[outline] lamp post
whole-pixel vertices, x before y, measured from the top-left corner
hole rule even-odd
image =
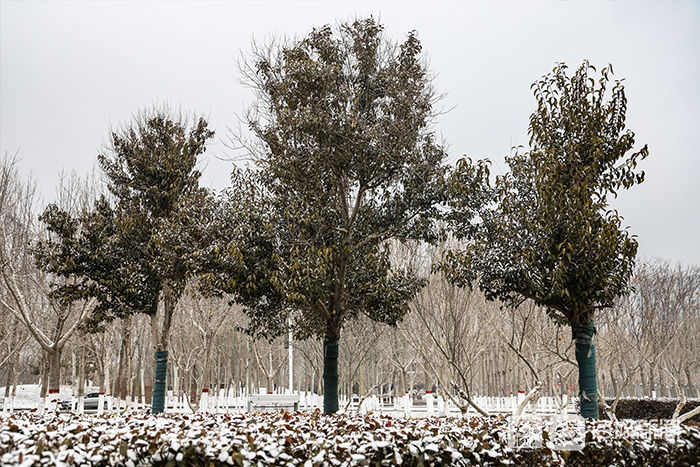
[[[288,318],[288,363],[289,383],[288,381],[289,389],[289,394],[293,393],[293,340],[292,323],[291,314]]]

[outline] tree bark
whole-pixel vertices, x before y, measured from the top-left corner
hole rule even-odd
[[[641,380],[642,388],[642,394],[637,394],[636,390],[634,393],[635,396],[641,396],[643,397],[651,394],[649,390],[648,389],[648,380],[646,376],[646,374],[643,367],[641,367],[639,372]]]
[[[127,393],[127,382],[130,377],[129,371],[130,349],[129,349],[131,342],[131,323],[129,318],[125,318],[121,324],[122,324],[121,342],[119,354],[119,365],[117,369],[116,388],[115,395],[120,399],[126,399]]]
[[[155,375],[152,400],[152,414],[157,414],[163,412],[165,408],[165,395],[167,370],[168,350],[157,351],[155,353]]]
[[[175,305],[175,301],[170,286],[166,285],[163,289],[164,318],[161,332],[160,339],[158,337],[157,314],[151,314],[151,326],[152,336],[155,354],[155,374],[152,401],[152,414],[157,414],[165,411],[165,399],[167,379],[167,374],[168,354],[167,347],[170,327]]]
[[[105,358],[104,371],[103,382],[100,388],[100,392],[102,392],[106,395],[111,393],[110,386],[111,388],[111,362]]]
[[[689,367],[687,365],[684,369],[684,370],[686,377],[687,383],[686,388],[687,386],[687,395],[690,397],[697,397],[697,393],[695,389]]]
[[[250,341],[246,337],[245,362],[245,382],[246,394],[251,394],[251,386],[250,363]]]
[[[60,386],[60,369],[61,349],[53,349],[47,352],[49,367],[48,389],[49,394],[58,393]]]
[[[338,397],[338,359],[339,337],[329,336],[324,337],[324,372],[323,376],[324,388],[324,413],[329,414],[333,414],[337,412],[339,408]]]
[[[576,323],[571,325],[572,329],[573,339],[575,343],[575,354],[579,369],[579,391],[581,414],[584,418],[599,419],[596,373],[596,355],[594,337],[596,331],[594,321],[586,323]]]
[[[141,352],[139,354],[139,366],[140,388],[141,404],[145,405],[146,398],[145,383],[145,363],[143,360],[143,356]],[[142,409],[144,408],[146,407],[142,407]]]
[[[612,367],[609,369],[609,373],[613,390],[613,397],[617,398],[619,394],[617,382]]]
[[[12,378],[14,370],[14,364],[13,360],[15,359],[10,359],[10,361],[8,361],[7,369],[6,388],[5,386],[4,398],[5,400],[9,399],[10,395],[11,386],[12,382]]]
[[[85,384],[85,345],[81,343],[80,350],[80,354],[78,376],[78,385],[77,389],[78,405],[78,409],[79,413],[83,413],[83,407],[84,402],[83,400]]]
[[[72,390],[73,394],[77,394],[77,388],[78,370],[77,366],[75,349],[73,346],[71,349],[71,378]]]
[[[45,398],[48,392],[49,380],[49,360],[48,353],[44,350],[42,353],[42,358],[40,371],[41,385],[40,392],[40,396],[42,399]]]

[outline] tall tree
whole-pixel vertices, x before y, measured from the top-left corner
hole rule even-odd
[[[584,417],[598,418],[594,315],[597,310],[612,307],[615,298],[627,292],[637,250],[637,241],[622,225],[622,217],[607,203],[610,196],[643,181],[645,173],[636,171],[638,161],[648,156],[647,146],[631,153],[635,140],[633,132],[625,128],[627,101],[622,83],[617,79],[608,93],[613,67],[603,68],[597,81],[593,77],[596,71],[586,60],[570,78],[565,64],[557,64],[553,71],[532,85],[538,108],[529,119],[530,151],[518,152],[506,159],[511,172],[496,178],[493,187],[484,188],[486,202],[481,210],[481,222],[475,225],[469,209],[463,216],[462,199],[470,194],[463,192],[461,178],[485,167],[463,160],[451,181],[452,192],[456,197],[452,221],[456,235],[470,234],[472,239],[463,250],[449,252],[442,265],[452,281],[462,285],[477,284],[489,297],[513,305],[529,299],[544,307],[553,319],[571,326],[579,372],[581,412]],[[482,178],[488,183],[487,169]]]
[[[97,156],[114,203],[102,196],[91,212],[76,219],[54,205],[49,205],[41,218],[57,239],[40,245],[38,258],[42,265],[53,274],[80,277],[80,282],[59,288],[55,293],[69,300],[87,296],[95,297],[100,301],[92,316],[92,324],[98,326],[103,321],[136,313],[144,313],[150,317],[152,341],[156,360],[152,410],[156,414],[164,409],[168,338],[175,306],[184,289],[190,271],[181,257],[188,254],[188,244],[166,235],[167,227],[191,198],[205,197],[206,193],[197,185],[201,173],[196,169],[197,157],[204,152],[206,141],[214,135],[203,118],[189,119],[175,115],[166,109],[155,108],[141,114],[130,124],[112,133],[110,152]],[[162,308],[162,324],[158,322],[159,308]]]
[[[287,314],[292,309],[296,334],[301,337],[318,336],[324,340],[324,411],[329,414],[338,411],[338,344],[344,323],[362,313],[376,321],[393,325],[402,318],[423,281],[410,271],[392,265],[388,253],[390,241],[413,238],[435,241],[439,202],[444,192],[445,154],[430,131],[435,95],[429,74],[421,57],[421,45],[414,31],[409,33],[403,43],[395,44],[385,37],[382,26],[370,17],[334,28],[327,26],[315,29],[304,39],[256,51],[243,71],[259,98],[248,122],[261,147],[255,154],[259,170],[252,174],[253,182],[234,176],[234,194],[253,190],[260,201],[258,212],[248,217],[263,228],[269,268],[240,269],[231,284],[243,291],[245,283],[261,284],[257,300],[249,301],[248,312],[254,317],[253,325],[272,333],[283,332]],[[280,297],[279,306],[268,306],[274,296]],[[253,245],[251,238],[238,245]]]

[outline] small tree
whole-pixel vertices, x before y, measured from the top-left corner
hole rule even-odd
[[[105,196],[98,200],[93,211],[76,219],[54,205],[49,205],[41,218],[57,239],[39,245],[38,258],[41,265],[53,274],[80,278],[77,282],[58,289],[54,292],[68,300],[92,296],[100,300],[90,321],[97,326],[103,321],[136,313],[144,313],[150,317],[152,341],[156,362],[152,410],[154,414],[164,410],[168,336],[176,303],[183,291],[190,272],[186,259],[189,245],[163,233],[176,216],[182,217],[181,208],[189,198],[204,197],[205,193],[197,186],[200,174],[195,168],[198,156],[204,152],[206,141],[214,135],[203,118],[196,119],[191,124],[185,118],[173,116],[167,109],[155,109],[138,116],[133,123],[112,134],[110,153],[98,156],[99,163],[107,178],[107,186],[114,200],[114,206]],[[163,322],[159,325],[157,317],[160,302],[163,310]]]
[[[58,394],[60,383],[61,357],[63,350],[94,307],[94,300],[85,300],[66,303],[51,294],[51,289],[58,286],[68,286],[75,281],[72,277],[52,277],[36,267],[31,248],[37,236],[42,236],[46,233],[37,228],[35,207],[36,203],[34,183],[30,181],[25,182],[20,179],[16,164],[18,159],[6,155],[0,161],[0,309],[6,310],[15,318],[17,323],[22,323],[41,348],[44,366],[41,392],[42,400],[48,394]],[[75,179],[68,180],[62,179],[58,192],[59,202],[67,211],[78,212],[89,197],[87,185],[82,185]]]
[[[506,160],[511,172],[496,178],[493,187],[486,188],[486,202],[481,210],[481,223],[471,222],[471,210],[465,217],[462,199],[471,193],[464,193],[462,178],[484,168],[463,160],[453,177],[451,187],[456,197],[452,221],[457,236],[473,235],[472,241],[462,250],[449,252],[442,265],[451,281],[462,285],[477,284],[489,297],[513,305],[529,299],[544,307],[552,318],[571,326],[579,369],[581,412],[584,417],[598,418],[594,333],[595,310],[611,307],[615,298],[627,292],[638,243],[621,225],[622,219],[608,204],[608,197],[643,181],[644,173],[635,171],[638,161],[648,155],[647,147],[628,155],[634,144],[634,132],[625,129],[626,99],[622,82],[616,80],[609,98],[606,92],[613,68],[603,68],[597,82],[589,75],[596,70],[585,61],[572,77],[567,77],[565,64],[558,64],[553,71],[532,85],[539,106],[530,119],[529,132],[531,150],[524,153],[518,151]]]
[[[270,295],[261,294],[256,307],[248,307],[253,323],[274,332],[283,332],[288,310],[294,309],[294,326],[298,337],[318,336],[324,339],[324,412],[333,414],[338,408],[338,344],[344,322],[362,312],[377,322],[395,324],[407,310],[407,304],[423,283],[418,277],[391,264],[387,245],[392,239],[421,238],[432,241],[436,235],[433,220],[438,216],[437,203],[443,194],[444,150],[434,142],[429,127],[435,97],[427,70],[420,57],[421,46],[414,31],[398,46],[385,39],[382,26],[371,18],[339,26],[314,29],[305,39],[257,52],[244,70],[251,86],[258,94],[258,105],[250,116],[250,126],[263,147],[256,155],[259,171],[254,174],[263,212],[248,217],[263,227],[269,249],[267,256],[271,269],[238,270],[231,287],[243,292],[256,276],[284,298],[278,307],[270,307]],[[258,255],[264,248],[255,248]]]

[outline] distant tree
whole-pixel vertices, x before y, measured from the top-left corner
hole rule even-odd
[[[406,335],[406,340],[409,344],[409,349],[414,355],[422,357],[427,372],[433,381],[438,383],[442,397],[451,400],[465,415],[470,406],[485,417],[489,415],[473,400],[471,388],[473,384],[476,363],[487,348],[492,351],[491,333],[484,331],[488,325],[490,308],[480,292],[450,285],[441,274],[434,274],[427,285],[411,303],[411,313],[401,326]]]
[[[41,396],[43,400],[47,393],[58,395],[61,371],[61,355],[68,343],[94,307],[94,300],[84,300],[67,303],[58,299],[51,292],[52,287],[69,285],[74,281],[74,277],[53,277],[36,267],[31,248],[37,237],[46,235],[36,223],[36,199],[35,184],[31,181],[24,182],[19,176],[16,157],[5,155],[0,161],[0,307],[15,318],[17,324],[21,323],[41,348],[43,365]],[[79,212],[85,203],[89,190],[76,179],[61,179],[58,192],[59,198],[57,202],[70,212]],[[20,338],[21,330],[12,330]],[[18,339],[15,345],[27,341]],[[19,347],[14,351],[19,353]]]
[[[452,218],[455,234],[473,236],[467,246],[446,256],[442,265],[450,280],[461,285],[477,284],[490,298],[514,305],[529,299],[544,307],[552,318],[571,326],[578,364],[582,416],[589,418],[598,418],[594,325],[595,312],[612,306],[615,298],[627,293],[638,243],[621,224],[623,218],[607,204],[609,196],[643,181],[644,172],[636,172],[637,163],[648,155],[647,146],[628,155],[634,144],[634,132],[624,129],[627,103],[622,82],[616,79],[610,97],[606,92],[612,75],[612,67],[602,68],[597,83],[591,75],[595,70],[586,60],[570,78],[565,64],[558,64],[553,71],[532,85],[538,104],[529,124],[530,151],[522,153],[518,151],[506,159],[510,172],[496,178],[493,187],[486,188],[486,201],[480,215],[481,222],[473,223],[471,209],[464,210],[462,200],[472,195],[464,192],[462,178],[484,168],[467,160],[460,161],[460,169],[452,176],[451,187],[456,200]]]
[[[54,293],[69,301],[87,296],[97,298],[99,303],[92,315],[91,324],[98,327],[103,321],[136,313],[144,313],[150,317],[152,340],[156,361],[152,411],[156,414],[164,409],[168,338],[175,306],[183,291],[190,272],[187,259],[189,247],[185,240],[166,235],[168,226],[191,198],[206,197],[206,192],[197,185],[201,173],[196,170],[197,158],[204,152],[206,141],[214,135],[203,118],[190,121],[167,110],[155,108],[140,115],[130,124],[112,133],[110,151],[97,157],[105,176],[113,204],[106,196],[99,199],[91,212],[76,218],[54,205],[49,205],[41,218],[56,238],[39,244],[37,258],[45,269],[55,275],[78,277],[79,281],[57,288]],[[163,310],[163,321],[160,325],[157,318],[160,302]]]
[[[250,250],[267,259],[267,266],[240,270],[229,276],[229,292],[257,289],[258,298],[247,303],[253,325],[271,334],[283,332],[289,310],[294,310],[294,328],[299,337],[319,336],[324,339],[324,411],[329,414],[338,411],[338,344],[344,323],[362,313],[376,321],[393,325],[407,312],[408,303],[424,282],[412,272],[392,265],[388,253],[390,241],[418,237],[432,242],[438,234],[434,221],[439,216],[438,203],[444,195],[445,151],[435,142],[430,127],[435,96],[430,76],[421,57],[421,44],[413,31],[399,46],[385,38],[382,26],[370,18],[332,28],[328,26],[313,30],[305,39],[256,51],[244,70],[250,85],[258,94],[257,104],[248,121],[262,148],[255,153],[258,168],[247,181],[234,180],[233,194],[249,191],[255,191],[258,208],[245,216],[256,228],[245,230],[265,240]],[[228,251],[238,255],[243,245],[253,245],[256,241],[249,237]],[[269,300],[276,295],[281,301]]]
[[[669,375],[678,387],[683,376],[687,376],[687,390],[693,387],[693,373],[700,360],[697,355],[700,348],[695,333],[700,311],[697,295],[700,291],[700,267],[675,265],[659,259],[653,259],[635,267],[631,293],[617,300],[614,308],[598,321],[599,341],[604,352],[601,359],[601,376],[607,367],[615,396],[607,413],[612,417],[621,397],[630,388],[636,388],[639,382],[644,395],[652,396],[659,389],[659,396],[664,396],[664,382]]]

